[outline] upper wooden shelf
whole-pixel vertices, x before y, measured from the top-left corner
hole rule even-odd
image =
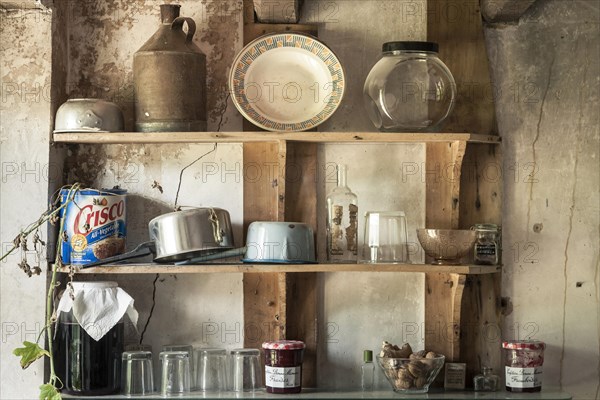
[[[463,265],[441,265],[419,264],[368,264],[364,263],[354,264],[243,264],[235,263],[232,264],[171,265],[157,264],[133,264],[111,265],[79,269],[76,273],[89,274],[139,274],[166,273],[170,274],[189,273],[292,273],[325,272],[416,272],[439,273],[478,274],[490,274],[500,272],[501,266]],[[68,273],[70,267],[63,267],[58,271]]]
[[[369,132],[155,132],[151,133],[137,132],[113,132],[111,133],[62,133],[53,135],[54,142],[59,143],[117,144],[148,143],[208,143],[221,142],[230,143],[282,141],[329,143],[415,143],[464,141],[474,143],[487,143],[494,144],[500,142],[500,136],[463,133],[391,133]]]

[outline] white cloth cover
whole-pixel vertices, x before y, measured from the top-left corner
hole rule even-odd
[[[117,282],[73,282],[74,296],[74,301],[70,296],[67,289],[63,294],[60,300],[57,310],[57,317],[63,312],[68,312],[72,310],[75,318],[79,324],[94,340],[98,341],[111,329],[117,324],[126,312],[137,330],[138,311],[134,308],[134,299],[122,289],[118,287]]]

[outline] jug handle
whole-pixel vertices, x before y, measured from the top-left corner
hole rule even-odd
[[[186,38],[186,42],[191,42],[195,33],[196,29],[196,25],[194,20],[192,18],[186,17],[179,17],[175,19],[174,19],[171,25],[171,29],[174,30],[182,30],[184,21],[185,22],[187,22],[188,26],[188,32]]]

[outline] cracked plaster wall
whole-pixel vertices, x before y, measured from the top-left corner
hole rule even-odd
[[[502,88],[496,103],[496,109],[500,133],[503,138],[504,172],[503,242],[504,254],[503,295],[509,297],[512,307],[505,319],[504,337],[533,337],[544,341],[548,344],[544,365],[544,385],[561,385],[577,399],[599,399],[600,366],[599,231],[600,227],[599,170],[599,16],[598,1],[536,1],[517,25],[487,25],[486,38],[493,80],[497,88]]]
[[[48,181],[49,141],[51,116],[50,93],[51,63],[51,16],[40,10],[0,11],[0,76],[2,88],[0,95],[0,235],[1,254],[5,254],[15,236],[37,218],[46,208],[48,192]],[[34,342],[44,324],[45,292],[46,283],[45,274],[46,267],[44,253],[39,261],[44,274],[28,278],[16,265],[21,261],[21,252],[15,252],[0,264],[0,399],[36,398],[44,373],[43,362],[37,362],[24,372],[20,367],[18,358],[11,351],[25,340]],[[28,262],[33,267],[36,263],[35,253],[28,252]],[[43,240],[47,240],[44,228],[40,232]]]

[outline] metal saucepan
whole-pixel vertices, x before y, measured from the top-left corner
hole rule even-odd
[[[191,258],[181,262],[176,263],[180,265],[192,264],[243,255],[242,262],[247,263],[268,263],[283,264],[296,263],[301,264],[316,263],[314,240],[314,234],[312,229],[308,224],[293,222],[283,222],[255,221],[248,226],[246,246],[242,248],[228,250],[221,253]]]
[[[124,119],[122,111],[116,104],[100,99],[70,99],[59,107],[56,114],[54,133],[87,132],[93,133],[112,132],[119,132],[124,130]]]
[[[100,260],[83,266],[88,267],[97,266],[154,254],[154,261],[168,263],[219,253],[234,248],[234,242],[229,213],[225,210],[218,208],[197,208],[183,211],[178,211],[161,215],[151,220],[149,224],[150,241],[141,244],[132,251],[124,254]]]
[[[280,222],[256,221],[249,225],[247,234],[246,249],[243,262],[248,263],[316,263],[313,229],[308,224],[295,222]]]

